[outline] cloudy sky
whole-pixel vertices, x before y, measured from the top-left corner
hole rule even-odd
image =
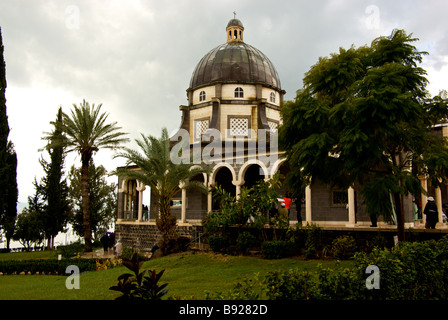
[[[37,150],[45,145],[41,139],[43,132],[51,130],[49,122],[54,119],[60,105],[68,113],[73,103],[78,104],[84,99],[90,103],[103,104],[103,110],[110,114],[109,119],[118,123],[131,139],[139,138],[140,133],[159,136],[163,126],[172,131],[179,127],[181,114],[178,106],[187,104],[186,93],[194,67],[206,53],[226,40],[225,27],[235,11],[245,27],[244,40],[266,54],[276,67],[288,100],[293,98],[297,89],[301,88],[303,75],[322,56],[326,56],[342,47],[368,45],[376,37],[390,34],[394,28],[403,29],[421,39],[415,46],[430,53],[421,65],[427,70],[430,83],[428,89],[434,96],[441,89],[448,89],[448,23],[446,18],[448,1],[390,1],[330,0],[326,1],[242,0],[177,0],[173,1],[131,0],[0,0],[0,22],[5,50],[7,81],[7,109],[11,131],[10,136],[18,154],[18,171],[19,201],[24,202],[34,191],[32,184],[34,177],[41,178],[42,171],[38,161],[41,155]],[[113,153],[104,150],[95,155],[95,163],[104,165],[109,171],[124,163],[122,159],[112,159]],[[79,167],[80,157],[67,157],[67,169],[74,163]]]

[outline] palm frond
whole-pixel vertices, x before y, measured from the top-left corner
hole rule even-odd
[[[53,144],[62,145],[66,148],[64,152],[69,152],[76,151],[81,154],[88,152],[95,152],[102,148],[109,149],[118,149],[122,144],[126,143],[130,140],[124,137],[127,133],[120,131],[122,128],[117,126],[117,122],[107,123],[108,113],[101,113],[102,103],[95,107],[95,103],[91,105],[84,100],[78,107],[75,103],[69,114],[63,113],[62,131],[63,133],[62,137],[56,141],[52,141]],[[50,137],[47,133],[43,139],[50,141]]]
[[[135,142],[139,148],[138,150],[127,148],[117,154],[115,157],[126,158],[126,167],[117,169],[114,174],[130,179],[136,179],[148,185],[152,188],[160,195],[164,194],[164,196],[172,197],[180,190],[179,185],[183,182],[186,188],[194,187],[206,193],[207,189],[200,181],[189,181],[197,175],[210,172],[210,168],[189,164],[174,164],[170,158],[170,147],[168,133],[165,127],[160,138],[149,135],[147,136],[141,135],[141,139],[136,139]],[[137,166],[139,170],[129,167],[132,165]]]

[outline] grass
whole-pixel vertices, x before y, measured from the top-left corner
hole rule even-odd
[[[337,261],[327,260],[303,260],[291,258],[274,260],[267,260],[255,257],[243,256],[230,256],[210,253],[206,254],[198,254],[182,253],[144,262],[143,269],[160,271],[165,268],[165,272],[159,283],[168,283],[168,297],[187,299],[204,299],[206,289],[211,292],[226,291],[232,288],[235,282],[246,277],[253,278],[256,273],[265,274],[270,271],[297,268],[304,270],[313,271],[319,263],[330,267],[335,265]],[[120,294],[109,289],[110,286],[116,285],[118,276],[130,270],[122,266],[109,270],[95,271],[82,273],[80,277],[80,289],[68,290],[65,285],[67,276],[61,275],[57,276],[29,275],[9,275],[0,277],[0,300],[111,300]],[[352,261],[342,261],[341,265],[351,266]]]

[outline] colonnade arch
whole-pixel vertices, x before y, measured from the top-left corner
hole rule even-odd
[[[289,170],[285,158],[280,158],[269,167],[257,159],[252,159],[239,166],[233,166],[227,163],[219,163],[214,166],[210,174],[200,174],[192,179],[202,182],[209,190],[215,186],[219,185],[238,199],[242,187],[250,188],[259,180],[270,180],[277,171],[286,176]],[[192,222],[198,222],[204,218],[207,213],[219,209],[219,204],[214,202],[212,193],[204,194],[197,190],[188,190],[181,185],[181,189],[174,199],[177,204],[173,211],[177,216],[181,223]],[[149,212],[143,205],[143,196],[146,186],[138,180],[121,180],[119,186],[119,209],[118,218],[127,221],[145,222],[149,221]],[[291,221],[319,222],[322,215],[316,210],[312,215],[312,202],[318,209],[321,205],[319,197],[323,194],[321,186],[314,190],[314,185],[306,188],[304,197],[305,201],[299,200],[293,208],[297,208],[297,217],[295,214],[296,210],[291,210]],[[355,192],[353,188],[347,190],[348,207],[343,209],[347,217],[345,221],[346,225],[353,226],[357,223]],[[151,222],[154,214],[158,214],[157,206],[153,207],[155,199],[151,193]],[[344,223],[342,208],[339,208],[339,223]],[[280,198],[287,190],[284,186],[279,192]],[[337,190],[341,193],[345,190]]]
[[[123,209],[121,219],[128,220],[135,220],[140,221],[148,219],[148,208],[143,206],[143,193],[146,189],[146,185],[137,180],[133,179],[126,179],[121,182],[121,187],[118,191],[123,195]]]

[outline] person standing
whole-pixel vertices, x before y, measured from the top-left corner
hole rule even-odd
[[[423,213],[426,215],[426,221],[425,228],[428,229],[435,229],[436,224],[438,221],[438,209],[433,197],[428,197],[427,201],[428,200]]]
[[[101,237],[100,240],[103,246],[104,254],[107,254],[109,246],[109,237],[107,233]]]
[[[292,203],[293,202],[295,204],[296,208],[297,216],[297,220],[300,225],[302,224],[301,211],[301,203],[302,205],[301,197],[296,195],[293,199]]]
[[[418,199],[416,200],[417,210],[417,218],[418,220],[422,220],[422,203],[420,199]]]
[[[290,213],[290,209],[292,204],[292,200],[289,195],[288,192],[286,195],[285,193],[284,199],[285,209],[287,209],[288,213],[288,218],[289,220]]]

